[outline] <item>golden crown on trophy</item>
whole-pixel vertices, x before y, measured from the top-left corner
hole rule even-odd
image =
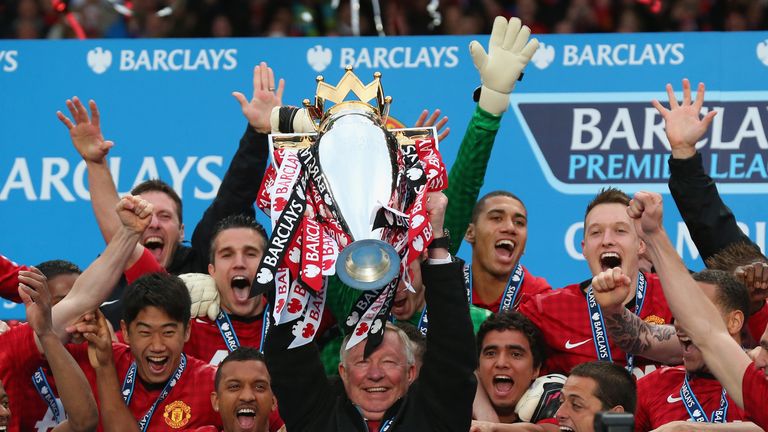
[[[377,118],[380,124],[386,124],[390,106],[393,100],[391,96],[384,96],[380,72],[375,72],[373,81],[366,85],[354,74],[352,65],[345,68],[345,73],[336,86],[326,83],[322,75],[316,77],[317,87],[314,104],[308,99],[304,99],[303,104],[313,121],[319,124],[319,129],[323,131],[325,121],[334,114],[340,111],[352,108],[369,112]],[[325,106],[326,101],[334,102],[333,106],[326,111]],[[358,100],[344,100],[352,92]],[[377,99],[375,107],[367,103],[373,99]]]

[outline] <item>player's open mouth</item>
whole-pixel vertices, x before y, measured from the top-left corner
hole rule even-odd
[[[614,252],[605,252],[600,256],[600,260],[601,268],[603,271],[617,267],[620,267],[622,263],[622,260],[618,253]]]
[[[506,375],[495,375],[493,378],[493,385],[494,389],[497,393],[504,394],[509,393],[512,389],[514,384],[514,380],[510,376]]]
[[[231,279],[230,286],[232,287],[235,298],[238,302],[243,302],[248,301],[250,294],[251,282],[246,276],[242,275],[236,275]]]
[[[575,430],[567,426],[559,426],[559,428],[561,431],[568,432],[572,432]]]
[[[256,419],[256,410],[252,408],[248,407],[241,407],[236,412],[236,417],[240,428],[247,430],[254,428]]]
[[[155,258],[159,261],[160,258],[164,249],[165,244],[163,239],[157,236],[151,236],[144,239],[143,246],[149,250]]]
[[[498,255],[505,258],[511,258],[514,252],[516,245],[514,241],[508,239],[504,239],[496,242],[494,246],[497,254]]]
[[[7,428],[7,425],[4,425],[0,426],[0,432],[5,432]]]
[[[166,356],[149,356],[146,358],[151,372],[157,374],[163,373],[170,358]]]

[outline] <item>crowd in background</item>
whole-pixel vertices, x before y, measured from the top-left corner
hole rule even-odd
[[[14,39],[73,38],[74,32],[59,10],[72,12],[89,38],[232,37],[333,36],[352,35],[349,1],[340,1],[335,9],[333,0],[132,0],[0,0],[0,38]],[[673,31],[740,31],[766,29],[768,4],[767,0],[444,0],[438,2],[439,19],[428,11],[429,0],[379,0],[385,35],[429,35],[488,34],[494,16],[518,17],[530,26],[534,34]],[[376,35],[372,1],[362,0],[360,15],[360,34]],[[115,4],[124,5],[133,13],[130,19],[116,10]],[[165,17],[156,12],[170,5],[174,11]]]

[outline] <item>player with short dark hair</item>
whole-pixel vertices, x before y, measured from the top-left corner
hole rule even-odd
[[[215,368],[200,360],[185,354],[183,348],[189,336],[190,298],[184,283],[176,276],[159,273],[152,273],[141,277],[127,287],[124,293],[124,319],[121,323],[123,335],[128,345],[117,343],[107,345],[108,332],[104,330],[106,323],[101,314],[97,323],[79,323],[74,326],[77,332],[84,333],[91,344],[90,348],[79,345],[72,352],[83,367],[91,366],[95,368],[103,417],[115,422],[132,421],[139,423],[139,430],[194,428],[211,425],[220,426],[221,419],[211,407],[209,394],[214,391]],[[95,350],[100,361],[94,364],[87,351],[94,350],[94,342],[99,346]],[[107,431],[115,426],[102,425]],[[109,406],[108,416],[103,412]]]
[[[594,415],[602,411],[634,413],[636,403],[636,385],[632,376],[622,367],[614,363],[598,361],[579,364],[573,368],[564,385],[561,394],[561,405],[556,415],[561,431],[584,432],[594,432]]]
[[[472,245],[472,264],[465,265],[465,277],[467,291],[473,305],[496,312],[516,309],[523,297],[552,290],[546,280],[533,276],[519,262],[526,246],[528,218],[527,210],[522,202],[516,195],[506,191],[493,191],[481,197],[473,208],[471,221],[464,236],[465,240]]]
[[[221,415],[224,432],[232,432],[246,430],[257,432],[266,432],[270,430],[270,418],[272,413],[276,411],[276,402],[271,389],[270,377],[263,354],[257,349],[246,347],[240,347],[228,355],[219,365],[215,379],[215,390],[211,395],[211,402],[215,411]]]
[[[515,311],[504,311],[490,316],[481,326],[476,338],[478,351],[479,363],[476,373],[478,380],[478,394],[475,398],[475,426],[488,425],[494,423],[493,428],[500,431],[531,430],[532,424],[520,419],[517,412],[517,406],[523,395],[538,376],[545,354],[545,342],[539,329],[524,315]],[[536,422],[536,430],[557,430],[556,421],[552,419],[528,419]],[[478,410],[487,398],[495,416],[477,415]],[[559,404],[555,398],[551,413],[555,412]]]
[[[231,215],[221,220],[214,229],[210,250],[210,263],[207,270],[214,282],[219,295],[220,309],[215,319],[204,316],[193,319],[191,323],[192,331],[190,339],[185,348],[187,353],[216,365],[230,352],[241,345],[260,349],[265,331],[264,317],[268,315],[265,296],[250,297],[250,289],[263,253],[266,247],[266,234],[264,229],[253,217],[245,215]]]

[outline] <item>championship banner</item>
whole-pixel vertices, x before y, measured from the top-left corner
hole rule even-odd
[[[120,194],[152,176],[169,182],[183,199],[187,241],[216,192],[246,126],[239,104],[230,96],[233,91],[251,93],[253,66],[265,60],[286,83],[283,103],[298,106],[317,89],[312,79],[320,73],[335,84],[350,64],[358,76],[367,78],[380,71],[395,102],[397,120],[411,127],[422,110],[440,108],[450,119],[451,134],[439,147],[449,170],[475,107],[471,94],[480,82],[467,48],[471,39],[486,40],[487,35],[431,37],[287,38],[26,41],[4,40],[0,45],[0,104],[5,114],[0,121],[0,222],[5,228],[0,253],[19,263],[34,265],[49,259],[69,259],[85,269],[105,247],[91,210],[85,166],[55,114],[71,96],[95,100],[100,107],[104,137],[115,142],[108,162]],[[718,183],[719,190],[750,238],[765,249],[768,178],[768,109],[768,32],[710,32],[577,35],[535,35],[542,42],[511,98],[511,105],[502,120],[481,193],[502,189],[512,191],[524,201],[529,212],[528,241],[522,264],[557,287],[582,279],[588,271],[581,255],[583,213],[589,197],[605,185],[619,186],[630,193],[643,188],[665,193],[665,225],[676,247],[690,269],[704,266],[668,194],[667,146],[660,117],[649,103],[654,97],[666,104],[665,83],[679,89],[682,78],[707,84],[705,110],[719,112],[707,134],[699,144],[707,173]],[[23,318],[23,306],[0,301],[0,319]],[[322,248],[342,247],[341,228],[323,235]],[[458,256],[469,260],[470,248],[464,245]],[[258,220],[268,228],[273,222],[262,214]],[[272,205],[260,195],[259,204]]]

